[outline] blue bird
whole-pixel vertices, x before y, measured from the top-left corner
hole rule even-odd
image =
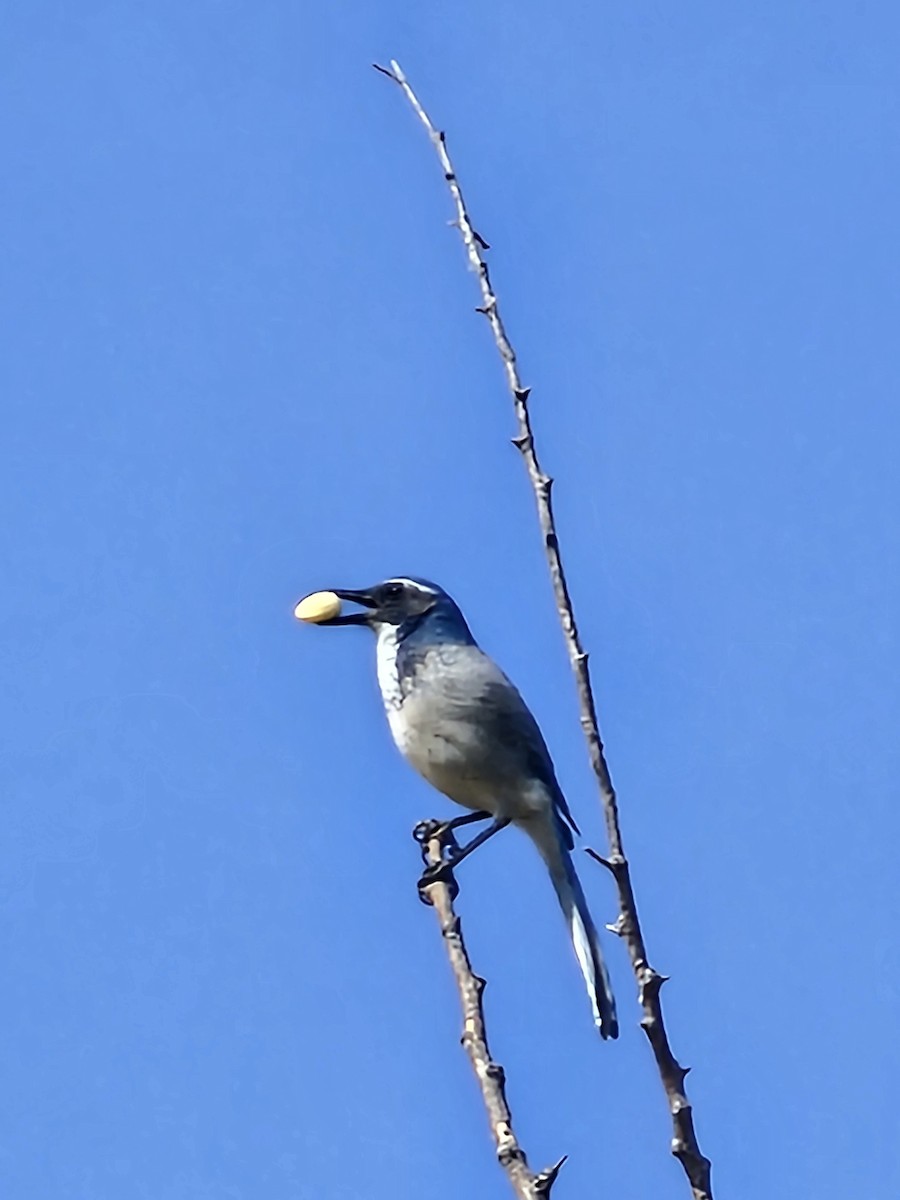
[[[435,788],[472,813],[448,823],[450,827],[491,819],[491,825],[449,860],[452,866],[511,822],[531,837],[546,865],[570,933],[591,1002],[595,1023],[603,1039],[618,1037],[616,1007],[598,936],[572,860],[573,832],[579,832],[558,783],[550,754],[536,721],[516,688],[477,644],[458,606],[444,590],[427,580],[400,576],[363,590],[333,589],[338,598],[357,604],[362,609],[317,622],[324,625],[366,625],[377,635],[377,676],[393,740],[410,764]]]

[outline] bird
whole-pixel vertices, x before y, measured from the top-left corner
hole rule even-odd
[[[396,576],[371,587],[357,590],[336,588],[307,598],[297,606],[296,615],[324,626],[367,626],[375,633],[378,683],[393,741],[409,763],[430,785],[470,812],[445,824],[446,829],[488,819],[491,824],[448,860],[451,867],[510,823],[530,837],[546,866],[568,928],[591,1003],[594,1022],[603,1040],[618,1037],[616,1006],[600,942],[573,860],[574,834],[579,832],[558,782],[549,750],[534,716],[511,681],[477,643],[458,605],[442,587],[419,577]],[[346,612],[339,600],[356,605],[356,611]],[[302,616],[303,606],[316,615]]]

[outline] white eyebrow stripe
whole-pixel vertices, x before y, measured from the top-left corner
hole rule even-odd
[[[392,583],[399,583],[422,594],[432,596],[439,594],[433,589],[425,586],[405,577],[394,577],[385,582]]]

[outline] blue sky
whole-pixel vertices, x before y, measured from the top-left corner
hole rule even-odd
[[[665,1004],[720,1197],[894,1198],[900,1189],[897,751],[898,697],[897,247],[900,18],[889,4],[686,5],[488,4],[78,3],[12,0],[0,50],[3,361],[3,769],[0,1189],[9,1200],[393,1200],[506,1195],[459,1039],[457,1004],[431,916],[415,899],[414,821],[451,810],[408,771],[391,745],[375,691],[373,648],[363,631],[301,629],[290,617],[295,598],[320,586],[361,586],[400,571],[439,579],[533,705],[588,843],[602,845],[602,825],[506,395],[432,153],[398,93],[368,65],[397,56],[450,139],[528,382],[596,690],[653,963],[671,976]],[[511,831],[466,864],[460,906],[522,1139],[536,1168],[569,1153],[558,1196],[684,1197],[685,1185],[667,1151],[669,1122],[638,1018],[624,947],[608,946],[625,1030],[617,1045],[598,1042],[551,892],[531,847]],[[598,920],[615,917],[611,882],[587,863],[583,874]]]

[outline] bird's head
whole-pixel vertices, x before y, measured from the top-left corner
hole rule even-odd
[[[428,632],[437,641],[450,641],[468,644],[474,641],[462,613],[452,598],[439,586],[424,579],[397,576],[365,589],[355,590],[335,588],[328,592],[318,592],[300,601],[293,611],[298,619],[325,626],[364,625],[379,633],[387,627],[395,629],[398,639],[403,639],[414,631]],[[357,611],[343,612],[343,600],[359,607]]]

